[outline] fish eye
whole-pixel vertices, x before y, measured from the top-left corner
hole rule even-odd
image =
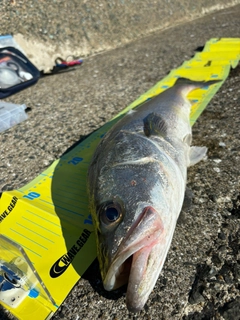
[[[112,202],[113,203],[109,203],[103,207],[102,208],[100,214],[100,218],[102,223],[106,225],[110,225],[115,223],[119,221],[121,219],[122,215],[122,211],[120,205],[116,203]]]
[[[111,222],[112,222],[116,221],[119,217],[119,213],[117,209],[114,207],[108,207],[105,211],[106,218]]]

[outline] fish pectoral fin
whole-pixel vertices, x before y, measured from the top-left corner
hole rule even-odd
[[[190,148],[189,157],[189,162],[188,166],[190,166],[194,165],[203,159],[206,155],[207,151],[207,147],[199,147],[193,146]]]
[[[187,134],[183,139],[183,142],[190,146],[192,141],[192,134],[191,133]]]
[[[164,136],[167,134],[167,125],[165,120],[159,114],[155,113],[150,113],[148,116],[143,119],[144,127],[144,132],[147,137],[150,137],[151,135]]]

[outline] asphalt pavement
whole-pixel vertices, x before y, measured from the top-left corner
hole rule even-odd
[[[186,320],[211,319],[240,320],[240,194],[239,171],[240,147],[239,148],[240,128],[240,66],[231,72],[230,76],[212,100],[193,128],[193,144],[208,146],[208,159],[189,169],[188,184],[194,194],[193,205],[176,229],[171,247],[164,268],[144,309],[137,316],[128,312],[125,305],[125,287],[109,294],[103,288],[96,260],[83,277],[77,284],[54,316],[53,320],[108,319],[116,320],[127,319],[182,319]],[[18,189],[36,177],[75,143],[101,126],[166,75],[172,69],[181,65],[183,61],[191,58],[195,49],[201,47],[211,38],[240,37],[240,4],[192,21],[155,33],[116,49],[84,59],[83,65],[70,72],[42,78],[37,84],[4,100],[20,104],[25,103],[29,109],[29,119],[7,131],[0,134],[0,191]],[[10,314],[0,309],[0,320],[12,319]]]

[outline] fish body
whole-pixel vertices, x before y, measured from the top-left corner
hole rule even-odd
[[[192,134],[190,123],[190,114],[191,104],[186,95],[192,90],[213,84],[218,81],[200,82],[194,82],[187,79],[178,79],[175,85],[127,114],[111,128],[101,141],[94,154],[88,172],[88,187],[90,207],[96,234],[97,244],[97,252],[104,288],[110,291],[128,283],[126,301],[128,309],[133,312],[141,310],[146,302],[160,274],[170,246],[177,220],[181,210],[185,193],[187,174],[187,167],[200,161],[206,154],[207,147],[190,147]]]

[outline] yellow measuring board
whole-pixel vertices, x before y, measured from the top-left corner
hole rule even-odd
[[[32,319],[41,320],[50,318],[64,300],[74,285],[96,257],[95,241],[91,217],[88,210],[88,201],[86,189],[86,179],[87,169],[93,153],[100,140],[116,121],[131,109],[172,86],[178,77],[183,77],[195,80],[205,80],[222,79],[223,81],[209,87],[193,91],[189,96],[193,104],[191,114],[191,125],[193,125],[203,110],[227,77],[231,67],[236,67],[240,58],[240,38],[235,39],[212,39],[206,43],[203,52],[199,52],[190,60],[185,62],[178,68],[173,70],[167,76],[120,113],[111,121],[95,132],[69,152],[55,162],[45,171],[27,185],[17,190],[4,192],[0,200],[0,281],[3,285],[0,294],[0,303],[17,317],[24,320]],[[81,300],[78,307],[81,308]]]

